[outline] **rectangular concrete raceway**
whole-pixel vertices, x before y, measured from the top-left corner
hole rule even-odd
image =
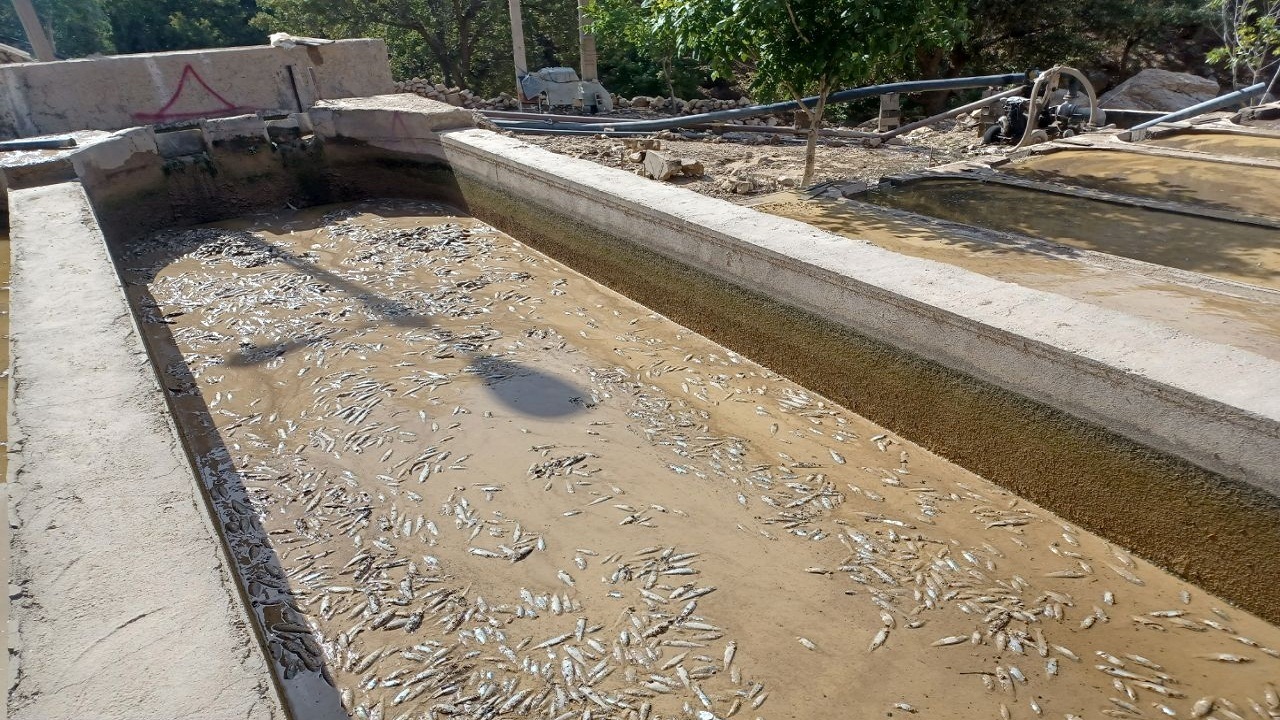
[[[774,217],[586,161],[559,156],[523,142],[480,130],[445,132],[444,151],[456,173],[472,175],[503,192],[588,223],[741,286],[767,288],[776,297],[860,332],[990,383],[1043,402],[1219,473],[1280,494],[1280,433],[1280,365],[1263,357],[1187,336],[1117,312],[992,279],[942,263],[908,257],[826,233],[799,222]]]
[[[316,203],[385,192],[412,196],[426,188],[471,204],[477,215],[499,226],[529,215],[574,219],[585,232],[619,239],[737,287],[759,290],[795,313],[804,312],[980,382],[990,384],[1276,497],[1280,489],[1280,363],[1064,297],[998,281],[940,263],[908,257],[591,163],[553,154],[474,126],[473,116],[448,106],[402,95],[322,102],[306,116],[316,132],[297,165],[252,174],[258,184],[194,182],[175,192],[164,171],[234,160],[236,139],[208,124],[189,152],[160,148],[150,129],[120,132],[46,174],[34,171],[9,189],[14,248],[13,311],[15,462],[12,499],[21,671],[9,703],[14,717],[271,717],[282,712],[271,677],[226,569],[227,563],[114,272],[99,224],[120,244],[148,229],[195,222],[295,201]],[[255,163],[278,162],[259,150],[268,135],[264,122],[238,118]],[[484,193],[508,203],[485,205]],[[191,214],[199,199],[208,216]]]
[[[14,244],[12,277],[14,398],[10,446],[14,450],[9,482],[13,564],[10,578],[17,621],[9,655],[16,681],[9,691],[8,715],[15,720],[61,718],[250,718],[264,720],[283,716],[269,674],[226,567],[219,541],[174,427],[81,184],[68,182],[9,193]]]

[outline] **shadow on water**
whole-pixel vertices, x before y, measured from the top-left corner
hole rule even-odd
[[[285,565],[250,503],[254,471],[232,460],[233,426],[220,429],[174,334],[174,325],[162,315],[149,287],[161,269],[229,234],[235,239],[231,245],[205,250],[245,268],[281,263],[361,304],[372,319],[346,329],[313,325],[297,336],[258,344],[243,340],[238,349],[223,355],[225,367],[260,368],[287,353],[333,341],[387,323],[401,329],[426,330],[439,341],[452,343],[451,356],[467,361],[466,371],[482,380],[485,390],[509,411],[533,418],[560,418],[587,411],[593,404],[589,393],[550,374],[508,358],[488,353],[488,344],[463,341],[424,312],[317,265],[309,256],[288,251],[252,233],[244,230],[169,232],[156,244],[140,243],[132,253],[128,248],[113,248],[128,294],[166,391],[166,400],[179,427],[185,450],[201,479],[200,486],[211,513],[223,530],[218,534],[236,571],[237,589],[255,621],[255,627],[269,664],[274,664],[273,680],[281,685],[293,711],[298,717],[347,718],[324,655],[309,634],[295,632],[307,623]]]
[[[555,377],[514,361],[509,358],[497,356],[476,356],[469,365],[467,371],[485,378],[485,388],[493,398],[511,410],[526,416],[545,418],[565,417],[587,410],[595,404],[582,390]]]
[[[299,601],[290,584],[289,575],[251,503],[248,476],[238,467],[223,435],[216,428],[211,411],[168,324],[157,321],[138,309],[155,307],[155,300],[143,283],[127,282],[127,293],[136,313],[140,315],[142,333],[165,390],[165,396],[188,458],[198,477],[199,487],[210,514],[222,531],[217,534],[235,571],[236,589],[254,622],[254,631],[261,645],[274,682],[283,689],[298,672],[298,663],[322,680],[305,684],[304,697],[281,690],[298,716],[325,718],[347,717],[321,649],[310,635],[286,629],[306,625]],[[296,660],[293,671],[282,667],[279,660],[287,654]]]

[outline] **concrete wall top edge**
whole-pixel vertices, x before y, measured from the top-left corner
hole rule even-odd
[[[258,112],[303,111],[325,98],[377,95],[394,91],[385,42],[380,39],[355,39],[314,47],[281,48],[270,45],[143,54],[5,66],[0,66],[0,138],[25,137],[90,129],[113,130],[139,125],[169,123]]]
[[[529,171],[544,173],[615,202],[642,207],[704,228],[734,242],[749,245],[783,263],[804,264],[829,275],[928,305],[951,315],[1036,344],[1086,359],[1119,373],[1134,376],[1248,413],[1272,427],[1272,435],[1280,418],[1280,364],[1250,352],[1209,342],[1126,314],[995,279],[935,261],[899,255],[866,242],[851,241],[797,221],[776,217],[588,161],[566,157],[484,129],[443,132],[445,148],[460,147],[518,161]]]

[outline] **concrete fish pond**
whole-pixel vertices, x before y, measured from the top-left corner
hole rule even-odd
[[[377,202],[249,219],[193,230],[166,231],[134,245],[121,265],[164,371],[163,375],[282,680],[322,674],[355,717],[471,716],[602,717],[818,717],[838,706],[957,717],[1006,713],[1086,716],[1105,709],[1164,708],[1185,716],[1206,695],[1241,708],[1264,701],[1280,660],[1278,630],[1176,579],[1089,533],[635,303],[445,205]],[[888,666],[896,671],[873,686],[858,680]],[[313,685],[298,684],[301,704],[314,698]]]
[[[202,120],[191,125],[78,133],[76,148],[29,152],[5,167],[12,245],[11,577],[17,668],[8,706],[13,717],[614,718],[1058,717],[1280,717],[1280,602],[1272,575],[1280,543],[1280,353],[1274,344],[1271,208],[1244,192],[1220,198],[1188,226],[1220,238],[1247,224],[1250,247],[1214,267],[1033,225],[986,227],[847,197],[789,198],[756,211],[550,152],[481,127],[471,113],[410,95],[317,100],[289,113]],[[1160,145],[1131,153],[1114,137],[1103,149],[1072,146],[976,171],[1057,188],[1076,169],[1093,179],[1091,203],[1135,190],[1099,169],[1103,152],[1137,156],[1124,182],[1152,187],[1167,156],[1201,151]],[[1124,213],[1150,224],[1202,199],[1193,185]],[[1257,175],[1273,160],[1241,160]]]

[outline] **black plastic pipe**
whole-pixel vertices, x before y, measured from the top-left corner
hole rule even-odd
[[[653,132],[684,127],[689,125],[722,122],[779,112],[795,111],[798,102],[791,100],[782,102],[664,119],[583,123],[559,123],[543,121],[510,121],[491,119],[500,128],[508,130],[552,130],[565,129],[566,124],[576,131],[598,131]],[[849,89],[832,93],[828,98],[828,103],[841,103],[893,93],[901,94],[1007,85],[1026,81],[1023,72],[995,75],[900,82]],[[806,108],[816,106],[819,97],[815,96],[802,99]]]

